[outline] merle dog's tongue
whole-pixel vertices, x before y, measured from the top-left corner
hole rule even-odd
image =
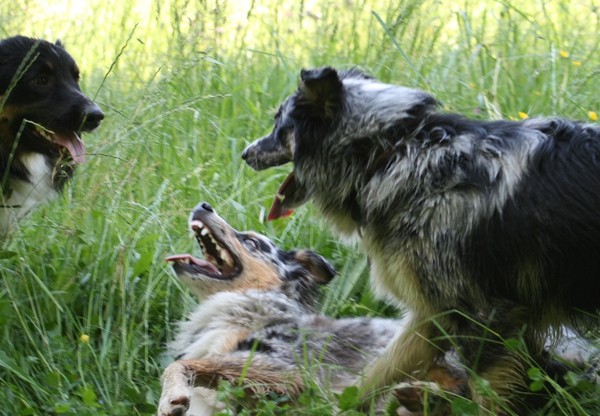
[[[71,156],[71,157],[75,163],[81,163],[85,162],[85,153],[84,144],[75,132],[71,132],[64,135],[55,133],[53,137],[54,142],[66,148]]]
[[[287,197],[293,195],[296,191],[296,181],[295,176],[293,170],[287,177],[281,185],[276,195],[267,217],[268,222],[269,221],[284,217],[290,216],[294,209],[289,209],[284,207],[284,202]]]

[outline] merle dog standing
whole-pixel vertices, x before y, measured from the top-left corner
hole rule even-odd
[[[82,131],[90,131],[97,128],[104,116],[98,106],[82,93],[79,87],[79,68],[60,42],[52,43],[46,41],[20,36],[16,36],[0,41],[0,175],[2,187],[0,206],[0,234],[4,234],[22,217],[38,205],[56,196],[73,171],[74,165],[84,160],[84,146],[79,136]]]
[[[361,387],[365,393],[398,380],[421,376],[432,361],[454,341],[469,365],[506,400],[517,390],[526,388],[525,363],[521,354],[505,347],[505,339],[521,339],[531,356],[541,355],[546,332],[561,325],[580,327],[596,323],[600,299],[600,127],[559,118],[539,118],[520,121],[478,121],[438,111],[436,99],[423,91],[385,84],[357,70],[343,71],[326,68],[302,71],[300,88],[283,103],[276,115],[274,131],[245,148],[243,159],[257,170],[293,161],[293,171],[282,185],[269,215],[271,219],[286,215],[290,210],[310,200],[342,235],[359,238],[370,260],[373,285],[378,293],[397,300],[411,309],[413,330],[400,335],[368,373]],[[496,405],[480,398],[483,405],[492,408]]]

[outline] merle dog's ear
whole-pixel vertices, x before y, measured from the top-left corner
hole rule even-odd
[[[327,117],[330,118],[339,100],[342,87],[342,83],[336,70],[330,67],[318,68],[320,69],[302,70],[300,75],[301,79],[300,91],[305,99],[319,110]]]
[[[324,258],[312,250],[300,250],[295,253],[295,259],[308,270],[316,283],[323,284],[327,284],[336,275],[336,271],[332,265]]]

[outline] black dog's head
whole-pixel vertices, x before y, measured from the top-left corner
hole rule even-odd
[[[74,60],[66,51],[60,42],[53,43],[21,36],[16,36],[0,41],[0,166],[6,169],[11,153],[14,165],[9,168],[19,175],[18,154],[32,152],[44,154],[53,165],[64,159],[70,157],[76,164],[84,160],[84,146],[79,136],[82,131],[90,131],[98,127],[104,115],[97,105],[81,92],[78,84],[79,70]]]
[[[190,218],[190,227],[204,255],[204,259],[199,259],[187,254],[176,255],[166,258],[172,263],[176,273],[200,299],[215,293],[225,291],[265,290],[280,289],[288,295],[302,302],[310,302],[313,289],[318,285],[327,283],[335,276],[335,270],[323,257],[310,250],[297,250],[287,251],[280,248],[266,237],[255,232],[238,232],[216,213],[208,203],[202,202],[194,209]]]
[[[334,193],[342,199],[350,196],[350,177],[336,177],[342,172],[356,171],[362,168],[353,162],[358,161],[365,165],[373,162],[371,149],[387,138],[392,130],[397,129],[406,121],[419,119],[420,114],[436,106],[436,99],[421,91],[383,83],[356,69],[341,71],[327,67],[319,69],[301,70],[299,89],[284,101],[275,115],[275,126],[271,133],[255,141],[244,150],[242,157],[252,168],[260,170],[294,161],[294,169],[281,186],[269,214],[269,219],[274,219],[291,214],[291,210],[319,194],[327,194],[332,184],[343,184],[347,188]],[[345,163],[350,166],[338,166]]]

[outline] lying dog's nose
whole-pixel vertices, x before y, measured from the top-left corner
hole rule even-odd
[[[248,148],[247,148],[242,152],[241,156],[243,160],[246,160],[248,156]]]
[[[209,212],[214,212],[214,211],[211,205],[207,202],[203,202],[199,204],[199,208],[203,209]]]

